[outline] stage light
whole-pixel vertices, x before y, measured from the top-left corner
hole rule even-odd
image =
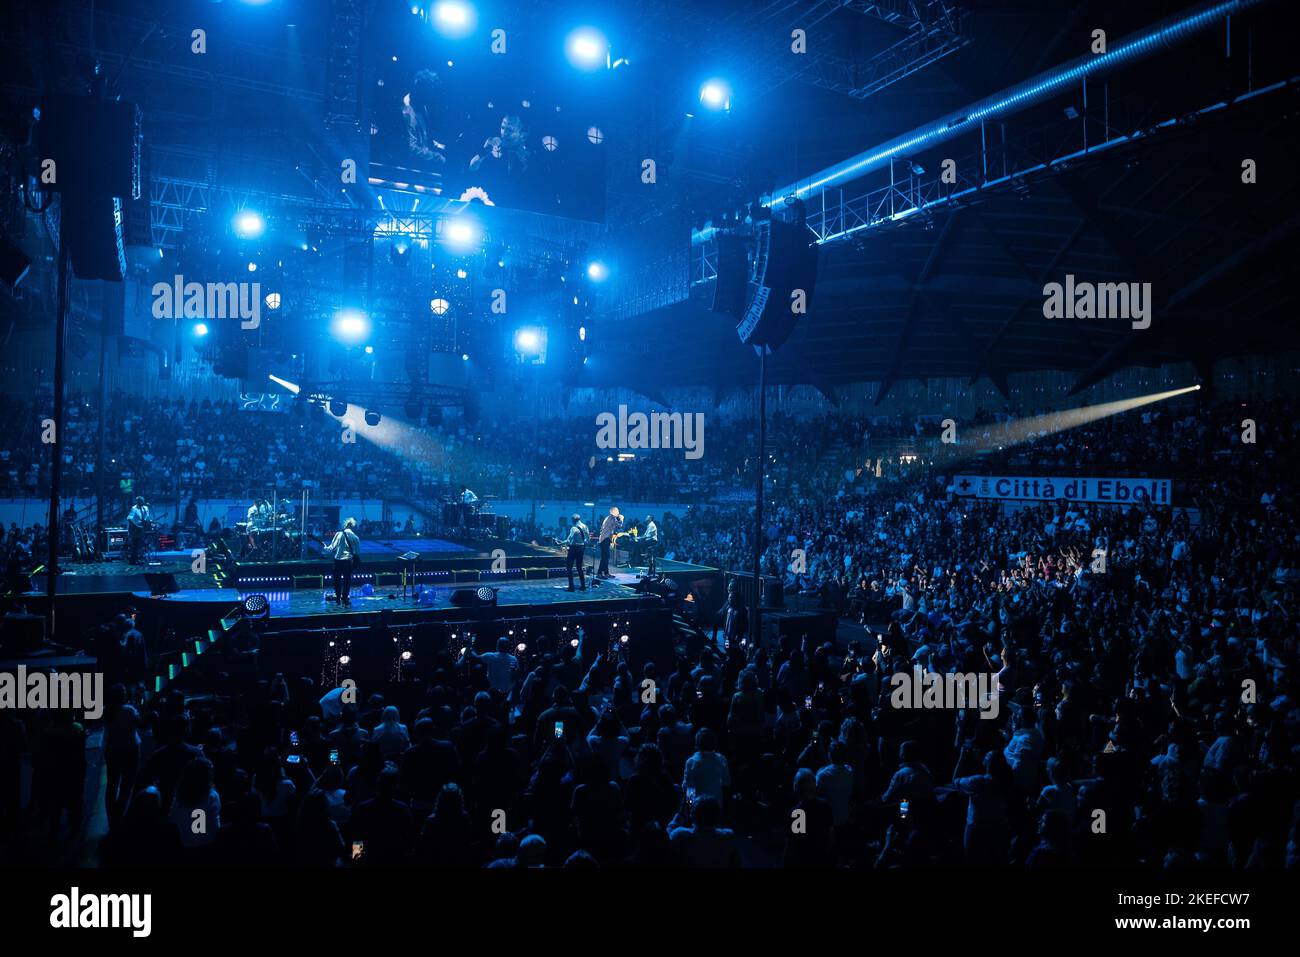
[[[526,353],[534,352],[540,344],[540,337],[536,330],[528,329],[521,329],[516,334],[515,341],[516,349],[521,352]]]
[[[367,426],[373,427],[378,426],[381,420],[381,415],[378,411],[372,410],[366,410],[364,414],[364,420]]]
[[[587,274],[590,279],[595,282],[603,282],[608,276],[608,267],[602,262],[597,260],[591,262],[587,267]]]
[[[234,229],[239,238],[250,239],[260,237],[265,229],[265,222],[262,216],[254,210],[244,210],[236,215],[233,222]]]
[[[472,219],[465,217],[454,217],[442,221],[442,236],[446,244],[453,249],[461,251],[470,251],[476,247],[481,237],[481,231],[477,223]]]
[[[335,314],[332,325],[332,333],[338,339],[346,343],[358,343],[367,336],[369,329],[369,322],[365,315],[356,309],[344,309]]]
[[[586,330],[584,325],[579,328],[579,337],[580,341],[585,341],[586,337]]]
[[[208,327],[205,323],[199,322],[194,327],[194,334],[198,337],[203,337],[207,335],[209,331]]]
[[[450,307],[449,302],[441,298],[436,298],[431,300],[430,304],[430,308],[433,313],[440,316],[446,314]]]
[[[1008,448],[1038,439],[1047,434],[1055,434],[1138,408],[1196,391],[1197,385],[1087,406],[1048,413],[997,424],[988,428],[985,444],[995,444],[1000,448]]]
[[[600,31],[590,27],[582,27],[571,31],[566,41],[566,54],[571,64],[581,70],[592,71],[608,66],[609,48],[608,40]]]
[[[709,109],[717,111],[728,111],[731,106],[731,98],[732,92],[730,86],[724,81],[716,78],[706,81],[701,88],[699,98],[702,105]]]
[[[268,618],[270,614],[270,604],[266,596],[262,594],[250,594],[243,599],[242,605],[243,612],[246,618]]]
[[[370,355],[374,355],[374,347],[371,345],[367,345],[364,350],[365,354]]]
[[[461,357],[463,362],[464,361],[469,361],[470,357],[468,353],[463,353]]]
[[[247,270],[250,272],[257,272],[258,267],[256,262],[250,261],[247,265]]]
[[[459,38],[469,35],[475,28],[477,17],[474,6],[462,0],[441,0],[433,5],[432,18],[436,29],[445,36]]]
[[[272,292],[265,297],[265,303],[268,309],[274,311],[279,309],[281,304],[281,294]]]

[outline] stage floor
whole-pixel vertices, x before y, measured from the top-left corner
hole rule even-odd
[[[383,611],[440,610],[455,608],[449,604],[450,594],[457,589],[480,587],[476,585],[453,584],[423,587],[434,592],[437,600],[432,604],[418,605],[408,598],[403,600],[400,589],[378,588],[370,595],[363,595],[358,587],[352,590],[350,608],[325,600],[326,592],[314,589],[269,591],[203,588],[183,589],[161,600],[168,603],[229,602],[232,609],[250,594],[264,594],[270,603],[272,617],[279,618],[372,614]],[[594,588],[589,581],[587,590],[568,591],[566,579],[505,581],[495,586],[499,608],[606,601],[625,601],[639,597],[634,587],[638,576],[624,572]],[[136,593],[136,598],[147,599],[148,593]]]

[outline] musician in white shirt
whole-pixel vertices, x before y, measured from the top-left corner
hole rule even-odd
[[[325,550],[334,560],[332,579],[335,596],[340,604],[350,607],[350,593],[353,571],[360,558],[360,539],[353,530],[356,524],[355,518],[348,518],[341,529],[337,532]]]
[[[600,558],[596,578],[610,578],[609,559],[613,536],[622,528],[623,520],[618,507],[612,507],[602,522],[598,538]]]
[[[131,564],[140,564],[143,556],[146,534],[150,520],[150,510],[143,496],[137,496],[128,516],[129,560]]]

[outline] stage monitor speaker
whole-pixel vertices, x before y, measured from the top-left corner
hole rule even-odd
[[[816,645],[835,641],[837,636],[837,620],[833,612],[793,612],[779,611],[763,615],[763,621],[769,640],[778,641],[782,637],[800,638],[805,635]]]
[[[762,576],[763,589],[761,603],[762,608],[784,608],[784,597],[782,580],[773,576]],[[744,601],[744,607],[748,609],[752,607],[754,592],[753,587],[753,574],[744,572],[735,572],[730,574],[728,582],[736,582],[740,594]]]
[[[173,594],[180,590],[173,574],[169,573],[145,573],[144,577],[149,587],[150,594],[156,596]]]
[[[773,219],[761,221],[757,227],[757,242],[747,294],[747,307],[737,326],[738,335],[743,344],[774,350],[784,343],[793,330],[800,316],[810,305],[818,271],[818,249],[803,222],[789,223]],[[795,298],[796,292],[802,293],[801,302]]]
[[[449,604],[456,607],[466,607],[471,608],[496,606],[497,602],[496,590],[486,586],[482,586],[478,588],[463,588],[454,590],[449,599]]]
[[[677,584],[669,578],[644,578],[637,581],[634,586],[635,591],[642,594],[653,594],[665,599],[672,599],[677,593]]]
[[[717,243],[716,276],[712,311],[727,314],[738,320],[745,315],[749,270],[748,257],[745,240],[741,237],[733,235],[718,235]]]

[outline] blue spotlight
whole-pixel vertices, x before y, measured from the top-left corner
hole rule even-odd
[[[602,262],[598,260],[594,260],[587,265],[587,276],[594,282],[603,282],[608,277],[609,273],[608,267]]]
[[[732,92],[730,86],[723,80],[715,78],[707,81],[701,86],[699,98],[702,105],[711,110],[718,111],[729,111],[731,107],[731,100]]]
[[[354,309],[338,310],[333,319],[331,331],[336,338],[345,343],[358,343],[368,335],[370,322],[361,311]]]
[[[204,323],[200,322],[194,326],[193,331],[196,337],[204,337],[208,334],[209,330],[208,326]]]
[[[521,329],[516,333],[515,342],[517,350],[526,354],[535,352],[540,344],[540,337],[538,333],[535,329]]]
[[[566,55],[572,65],[581,70],[592,71],[607,67],[609,62],[609,42],[602,32],[592,27],[580,27],[569,33],[565,45]]]
[[[478,245],[481,238],[481,231],[477,222],[469,217],[452,217],[442,221],[441,235],[447,246],[455,250],[465,252],[474,250]]]
[[[432,21],[436,29],[445,36],[459,38],[469,35],[474,30],[477,20],[476,12],[473,6],[463,0],[440,0],[432,7]]]
[[[252,210],[243,210],[234,217],[233,226],[236,233],[240,238],[249,239],[260,237],[265,229],[265,221],[260,214]]]

